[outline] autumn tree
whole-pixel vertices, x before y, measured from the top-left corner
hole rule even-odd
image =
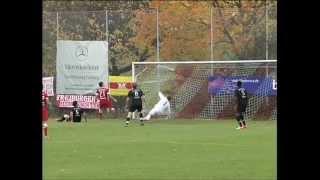
[[[118,74],[130,71],[128,64],[132,61],[141,60],[145,59],[147,56],[145,51],[138,51],[134,44],[128,43],[128,39],[135,35],[132,29],[131,19],[134,18],[134,11],[137,9],[143,9],[148,5],[148,1],[44,1],[43,12],[43,76],[54,76],[55,74],[56,39],[71,40],[106,40],[106,31],[108,31],[109,51],[109,58],[111,65],[109,70],[111,74]],[[106,11],[108,11],[108,19],[109,17],[108,28],[106,25]],[[58,16],[59,27],[57,27],[57,12],[59,12]]]
[[[268,36],[275,37],[271,35],[276,34],[274,21],[277,19],[269,15],[273,13],[268,14],[269,19],[266,23],[266,12],[267,5],[265,0],[254,0],[256,1],[240,0],[235,1],[227,0],[215,0],[211,2],[215,11],[215,22],[217,26],[215,33],[221,37],[215,44],[217,49],[218,58],[229,59],[222,55],[226,55],[226,50],[236,59],[266,59],[266,43],[273,39],[267,39],[266,28],[268,26],[270,30]],[[276,1],[267,1],[274,7]],[[268,12],[277,10],[273,8]]]
[[[210,60],[210,42],[212,36],[213,50],[213,59],[219,60],[226,59],[265,59],[266,50],[266,27],[269,26],[269,38],[267,42],[276,43],[276,18],[272,17],[276,9],[276,1],[268,1],[270,7],[268,15],[269,19],[266,23],[266,0],[215,0],[211,1],[152,1],[149,8],[159,8],[160,46],[160,60]],[[156,40],[155,37],[156,32],[154,18],[144,16],[142,12],[137,12],[136,24],[137,32],[134,42],[140,46],[147,46],[152,48]],[[211,9],[213,18],[212,23],[210,18]],[[213,32],[209,32],[212,24]]]

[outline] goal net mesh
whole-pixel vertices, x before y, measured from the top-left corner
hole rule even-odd
[[[235,117],[234,104],[233,99],[237,81],[241,80],[249,95],[249,101],[245,116],[246,119],[261,120],[271,119],[275,120],[277,112],[276,104],[277,102],[276,84],[277,78],[277,67],[276,62],[264,62],[262,59],[261,62],[231,62],[225,63],[205,62],[200,64],[196,62],[192,63],[176,62],[146,63],[133,64],[135,81],[145,94],[146,103],[145,104],[145,114],[159,101],[158,92],[160,91],[165,95],[170,95],[172,99],[171,105],[173,114],[175,118],[208,119],[230,119]]]

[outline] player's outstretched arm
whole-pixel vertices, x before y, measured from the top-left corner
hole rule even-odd
[[[115,98],[110,94],[109,93],[109,97],[115,102],[117,102],[117,99]]]
[[[159,90],[158,95],[160,98],[161,99],[167,98],[162,94]]]

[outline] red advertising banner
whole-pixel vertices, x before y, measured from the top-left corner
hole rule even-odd
[[[57,106],[60,108],[71,108],[73,107],[72,104],[73,101],[77,101],[80,107],[84,109],[98,109],[97,103],[95,97],[96,96],[80,95],[57,95],[56,99],[57,103]]]
[[[109,76],[109,80],[110,84],[109,83],[111,95],[116,96],[127,96],[127,95],[129,91],[132,87],[132,77],[130,76]]]

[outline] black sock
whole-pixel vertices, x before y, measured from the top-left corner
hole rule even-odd
[[[241,115],[237,115],[236,118],[236,119],[238,122],[240,127],[242,127],[241,119]]]
[[[126,123],[128,126],[130,119],[128,116],[126,119]]]
[[[246,126],[246,122],[243,120],[242,122],[244,126]]]
[[[244,117],[242,113],[240,116],[240,120],[243,121],[244,121]]]
[[[139,113],[140,121],[141,125],[143,125],[143,121],[142,117],[143,119],[143,114],[141,112]]]

